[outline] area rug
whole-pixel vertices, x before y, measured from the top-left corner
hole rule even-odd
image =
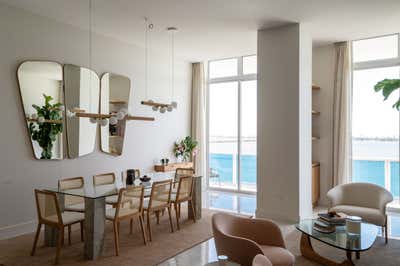
[[[144,265],[155,265],[195,245],[205,241],[212,237],[211,223],[211,217],[214,212],[206,209],[202,210],[202,218],[195,223],[187,218],[186,208],[182,207],[181,229],[171,234],[170,229],[168,215],[161,216],[159,225],[156,225],[154,218],[152,227],[153,237],[153,241],[146,246],[143,243],[141,236],[140,228],[138,223],[134,224],[134,230],[132,234],[129,234],[129,221],[121,222],[120,243],[120,255],[115,257],[112,223],[107,222],[105,237],[105,242],[103,256],[95,261],[87,261],[83,259],[83,243],[80,242],[79,227],[76,227],[72,235],[72,245],[68,246],[65,240],[66,245],[61,249],[60,265]],[[43,246],[43,233],[39,239],[37,251],[34,257],[29,256],[34,237],[33,233],[10,239],[0,241],[0,265],[9,266],[48,265],[53,265],[55,256],[55,248]],[[173,213],[175,230],[176,229],[175,218]]]

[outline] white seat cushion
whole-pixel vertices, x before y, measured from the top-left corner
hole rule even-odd
[[[364,222],[366,222],[381,226],[385,225],[385,223],[386,217],[377,209],[362,207],[347,205],[338,205],[331,208],[330,211],[341,212],[342,212],[348,215],[361,217]]]
[[[62,213],[61,214],[64,226],[65,225],[67,225],[75,223],[82,221],[84,221],[84,214],[79,212],[71,212],[67,211]],[[47,220],[58,223],[58,218],[56,214],[54,215],[52,215],[44,218]]]
[[[65,211],[70,211],[83,212],[85,211],[85,207],[84,203],[80,203],[78,204],[74,204],[66,206],[64,207]]]
[[[129,209],[131,208],[121,208],[119,211],[119,217],[123,217],[129,215],[133,215],[139,213],[139,209],[137,208]],[[106,218],[111,220],[115,219],[115,216],[116,208],[111,208],[106,210]]]
[[[113,195],[115,196],[110,196],[106,197],[105,202],[106,200],[106,204],[111,204],[113,205],[118,203],[118,195]]]

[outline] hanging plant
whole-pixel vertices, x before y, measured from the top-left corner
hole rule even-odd
[[[44,121],[49,120],[62,120],[62,115],[60,111],[62,104],[58,103],[53,104],[49,103],[54,99],[52,97],[44,94],[43,95],[45,102],[44,106],[40,106],[33,104],[32,107],[37,111],[37,121],[33,121],[29,122],[29,132],[33,140],[37,142],[42,149],[41,155],[41,159],[51,159],[53,154],[52,153],[53,145],[56,140],[57,135],[61,133],[63,129],[63,123],[49,123]]]

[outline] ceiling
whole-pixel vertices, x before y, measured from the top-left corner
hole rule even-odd
[[[339,41],[356,39],[392,33],[400,31],[400,0],[112,0],[92,0],[93,30],[97,33],[142,46],[144,45],[144,16],[148,17],[154,25],[154,29],[150,33],[149,38],[150,48],[168,52],[170,45],[170,36],[166,30],[167,26],[176,26],[179,30],[175,35],[175,46],[176,56],[191,61],[195,61],[243,55],[256,53],[257,39],[257,30],[293,22],[308,23],[313,39],[314,45],[321,45]],[[75,26],[87,29],[89,24],[89,0],[0,0],[1,3],[16,7]]]

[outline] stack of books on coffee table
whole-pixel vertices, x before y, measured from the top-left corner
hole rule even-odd
[[[340,226],[345,225],[346,217],[346,215],[342,213],[321,213],[319,214],[318,215],[318,219],[316,219],[313,225],[314,230],[324,233],[331,233],[336,231],[336,226]]]

